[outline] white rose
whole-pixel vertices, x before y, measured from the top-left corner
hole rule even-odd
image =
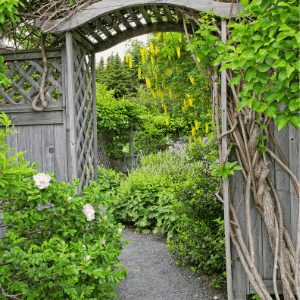
[[[86,257],[86,261],[87,261],[91,258],[90,255],[87,255]]]
[[[42,173],[38,173],[35,175],[33,175],[33,179],[35,182],[36,187],[40,189],[43,189],[47,188],[50,184],[51,176],[48,174]]]
[[[123,233],[122,232],[122,228],[119,228],[118,231],[119,234]]]
[[[67,200],[68,203],[70,203],[72,199],[72,197],[68,197]]]
[[[82,210],[87,219],[87,221],[91,221],[94,220],[95,216],[95,211],[92,205],[88,204],[87,204],[83,206],[83,210]]]
[[[86,250],[86,245],[83,245],[84,250]]]
[[[103,217],[104,221],[106,221],[108,219],[106,215]]]

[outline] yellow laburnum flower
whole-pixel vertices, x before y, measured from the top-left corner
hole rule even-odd
[[[153,89],[150,89],[150,90],[152,94],[153,98],[156,98],[156,94]]]
[[[158,79],[157,74],[154,75],[156,82]]]
[[[202,139],[199,135],[199,139],[198,137],[200,143],[202,143]]]
[[[159,32],[156,37],[158,38],[156,39],[160,39],[162,35],[161,32]]]
[[[192,98],[189,98],[189,103],[190,107],[193,107],[193,102]]]
[[[183,42],[182,41],[182,37],[181,35],[178,39],[179,43]]]
[[[166,113],[167,112],[167,108],[165,104],[164,106],[164,112]]]
[[[129,58],[129,68],[132,68],[133,66],[133,59],[131,55]]]
[[[168,127],[170,118],[169,116],[166,116],[166,124]]]
[[[155,54],[157,55],[159,51],[159,49],[157,45],[155,45]]]
[[[200,64],[200,58],[197,57],[197,60]]]
[[[206,129],[205,127],[205,132],[208,133],[209,129],[208,123],[206,123],[205,125]]]
[[[145,57],[147,58],[148,56],[148,49],[146,48],[144,48]]]
[[[151,82],[147,76],[146,78],[146,84],[149,89],[151,89]]]
[[[168,58],[171,62],[171,56],[172,55],[168,54]]]
[[[141,74],[141,68],[138,68],[138,78],[141,79],[142,79]]]
[[[153,56],[151,56],[151,64],[154,65],[155,61]]]
[[[191,146],[192,143],[192,137],[189,137],[189,142]]]
[[[144,48],[141,48],[140,51],[143,64],[145,63],[145,57]]]
[[[190,80],[192,84],[195,84],[195,81],[193,77],[194,76],[190,76]]]
[[[127,64],[128,62],[128,55],[125,55],[125,60]]]
[[[198,132],[199,128],[199,122],[196,120],[194,121],[195,125],[195,128]]]
[[[150,50],[153,55],[155,52],[153,43],[151,41],[150,46]]]
[[[180,47],[177,47],[177,53],[179,59],[180,57]]]
[[[196,133],[195,127],[193,125],[192,127],[192,136],[194,137]]]

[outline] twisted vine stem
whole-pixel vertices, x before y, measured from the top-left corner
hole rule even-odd
[[[230,85],[230,81],[235,75],[231,70],[227,70],[227,81],[230,87],[227,98],[227,117],[229,129],[225,134],[220,135],[220,118],[219,114],[220,104],[220,93],[218,85],[220,78],[215,67],[208,65],[209,75],[200,67],[194,53],[192,54],[199,70],[212,84],[212,114],[217,142],[220,150],[219,157],[220,162],[225,164],[229,157],[222,161],[221,137],[225,137],[236,146],[235,150],[246,183],[245,200],[245,207],[247,230],[249,241],[249,251],[245,244],[237,215],[231,201],[230,206],[231,217],[230,224],[230,237],[237,251],[249,280],[259,296],[261,300],[268,300],[272,299],[255,265],[255,251],[251,228],[250,195],[253,194],[256,208],[266,226],[272,251],[274,256],[273,282],[276,299],[280,300],[276,280],[278,266],[280,270],[283,286],[284,300],[296,300],[296,295],[300,300],[300,265],[299,261],[300,247],[300,206],[299,213],[297,244],[295,249],[288,232],[283,223],[283,217],[281,205],[277,192],[269,176],[269,160],[266,153],[259,155],[258,147],[260,134],[262,129],[256,124],[255,119],[260,118],[263,124],[269,125],[271,119],[265,115],[261,115],[246,106],[238,113],[237,106],[240,101],[238,95],[243,89],[243,83],[239,83],[237,87]],[[298,179],[288,166],[282,154],[279,149],[280,158],[266,146],[267,152],[290,176],[294,184],[299,198],[300,185]],[[201,28],[200,16],[193,12],[181,10],[187,41],[191,44],[186,24],[186,18],[192,20]],[[274,141],[274,145],[278,146],[271,131],[266,127],[263,131],[267,137],[266,144],[268,146],[271,137]],[[221,33],[216,23],[212,24],[217,28],[216,34],[221,42]],[[276,206],[272,203],[274,197]]]

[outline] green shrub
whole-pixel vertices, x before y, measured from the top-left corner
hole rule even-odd
[[[143,150],[144,155],[146,155],[167,149],[168,145],[166,138],[175,139],[183,135],[189,135],[190,127],[183,118],[170,118],[168,126],[166,123],[166,114],[152,114],[148,113],[140,116],[143,119],[142,128],[137,135],[134,140],[134,149],[137,155],[140,150]]]
[[[212,274],[222,274],[218,281],[223,281],[223,273],[225,270],[225,243],[223,213],[223,205],[215,195],[218,185],[218,180],[204,168],[196,174],[187,177],[185,182],[178,185],[175,193],[176,201],[173,201],[175,213],[180,216],[177,222],[177,233],[174,239],[168,242],[169,251],[174,254],[179,264],[189,265],[194,272]]]
[[[158,230],[158,226],[165,228],[171,227],[164,223],[167,222],[175,222],[175,216],[172,209],[172,196],[173,198],[172,190],[167,188],[170,184],[170,179],[164,175],[150,175],[146,176],[143,174],[134,173],[136,174],[130,174],[126,181],[123,181],[120,186],[118,192],[111,205],[110,212],[112,212],[117,221],[125,223],[132,223],[138,230],[142,229],[144,233],[148,233],[150,229]]]
[[[103,167],[98,166],[98,185],[100,189],[100,192],[112,194],[116,192],[120,185],[121,181],[125,179],[126,178],[124,174],[120,172],[118,172],[112,169],[107,169]]]
[[[5,114],[1,114],[0,120],[6,127],[6,131],[0,128],[0,184],[6,188],[0,188],[0,206],[7,229],[5,238],[0,239],[0,283],[2,291],[9,295],[22,294],[17,297],[24,299],[110,299],[118,296],[114,289],[126,275],[126,270],[118,258],[122,248],[128,242],[120,242],[122,224],[117,225],[112,215],[108,212],[103,210],[108,204],[106,195],[100,192],[100,187],[94,181],[91,186],[83,188],[83,196],[75,195],[75,187],[79,185],[79,180],[75,180],[72,184],[56,181],[54,173],[32,175],[37,172],[28,164],[20,152],[8,160],[7,154],[11,153],[10,148],[2,141],[11,132],[9,128],[10,122]],[[0,299],[6,299],[2,292]]]

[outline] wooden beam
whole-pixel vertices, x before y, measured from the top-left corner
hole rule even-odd
[[[215,15],[230,17],[235,18],[238,12],[242,11],[244,6],[238,4],[219,2],[212,0],[200,0],[202,1],[188,0],[183,1],[181,0],[129,0],[122,2],[118,0],[102,0],[87,7],[83,10],[78,12],[71,18],[61,23],[56,27],[51,30],[51,33],[63,32],[77,28],[90,21],[104,15],[109,17],[108,14],[113,12],[117,10],[123,10],[128,7],[137,8],[142,6],[149,5],[160,5],[165,4],[171,6],[176,6],[184,8],[193,10],[197,12],[207,11],[214,10]],[[61,21],[58,18],[57,22]],[[42,25],[38,24],[39,28]]]
[[[88,39],[83,36],[77,31],[73,31],[72,34],[73,38],[79,42],[79,43],[83,44],[86,48],[92,52],[94,51],[94,46]]]
[[[97,117],[96,98],[96,68],[95,53],[91,53],[92,57],[91,70],[92,78],[89,80],[92,80],[92,98],[93,104],[92,108],[93,128],[93,134],[94,142],[93,146],[94,158],[93,157],[94,179],[97,183],[98,181],[98,169],[97,171],[98,163],[98,152],[97,133]]]
[[[230,238],[230,226],[229,222],[230,218],[229,213],[229,178],[223,180],[223,189],[224,211],[225,240],[226,260],[227,288],[228,300],[233,300],[232,282],[231,261]],[[227,70],[223,70],[221,73],[221,107],[222,129],[222,133],[227,132]],[[227,138],[225,135],[222,139],[222,160],[225,165],[225,161],[228,147],[227,142]],[[227,20],[223,18],[221,28],[221,34],[222,42],[226,44],[226,32],[227,28],[226,24]]]
[[[87,24],[82,28],[85,30],[95,39],[99,42],[102,42],[103,40],[95,31],[95,30],[91,28],[89,24]]]
[[[128,6],[127,10],[132,19],[132,21],[137,25],[135,26],[139,26],[142,25],[137,15],[130,6],[129,8]]]
[[[21,51],[9,52],[5,52],[1,54],[3,57],[5,62],[6,61],[27,60],[32,59],[42,59],[42,54],[40,50],[35,51],[35,50],[31,51]],[[47,51],[46,54],[48,59],[51,58],[56,58],[61,57],[61,49],[57,49],[59,50],[51,51]]]
[[[168,5],[166,4],[164,4],[162,5],[166,16],[168,20],[168,22],[173,23],[174,23],[174,19],[171,13]]]
[[[121,30],[117,24],[116,25],[116,21],[111,18],[109,14],[106,14],[101,17],[118,33],[122,32],[121,31]]]
[[[161,14],[160,13],[160,12],[156,5],[150,5],[150,9],[151,8],[156,19],[158,23],[162,23],[164,22]]]
[[[133,28],[125,31],[110,38],[106,41],[100,44],[100,43],[96,44],[95,47],[95,52],[100,52],[108,49],[128,39],[145,34],[147,34],[153,32],[176,32],[185,33],[183,26],[182,24],[173,25],[166,23],[159,23],[155,22],[157,23],[142,25],[143,26]],[[192,31],[190,27],[187,28],[192,35]]]
[[[98,29],[101,30],[104,35],[108,38],[112,36],[112,33],[101,23],[100,19],[95,20],[93,21]]]
[[[16,112],[6,112],[6,113],[11,121],[11,125],[24,125],[28,126],[33,125],[44,125],[63,124],[63,109],[62,107],[59,111],[58,109],[52,111],[36,112],[38,111],[24,112],[20,111]],[[0,127],[1,127],[5,126],[1,123],[0,122]]]
[[[74,94],[75,92],[73,75],[74,71],[73,50],[74,52],[73,45],[73,40],[71,32],[66,32],[66,42],[67,70],[67,78],[68,82],[67,89],[67,109],[68,107],[67,115],[69,119],[69,145],[71,157],[70,158],[70,166],[69,164],[70,172],[70,182],[74,179],[78,178],[77,165],[76,140],[77,142],[75,127],[76,129],[75,119],[76,121],[75,111]]]
[[[151,19],[148,14],[147,9],[146,10],[144,6],[139,6],[138,8],[141,13],[143,16],[145,20],[148,24],[149,24],[153,23],[151,21]]]
[[[120,22],[124,25],[126,29],[130,29],[132,28],[131,26],[125,17],[121,12],[117,10],[117,11],[114,12],[114,13],[118,18]]]

